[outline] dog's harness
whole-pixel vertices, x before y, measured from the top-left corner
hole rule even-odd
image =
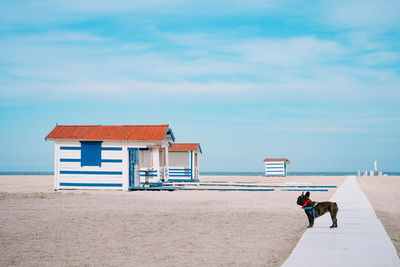
[[[307,203],[311,201],[310,199],[308,200],[303,204],[302,208],[305,210],[312,210],[313,218],[316,218],[315,213],[315,208],[318,203],[319,202],[315,202],[314,206],[310,207],[304,207],[308,204]]]

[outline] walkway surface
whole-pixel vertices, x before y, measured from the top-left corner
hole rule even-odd
[[[289,267],[310,266],[400,266],[400,261],[394,246],[391,241],[382,224],[377,217],[367,198],[361,190],[354,176],[349,176],[332,197],[331,201],[335,202],[339,205],[338,220],[338,228],[330,229],[331,221],[329,213],[324,215],[316,220],[313,228],[307,229],[297,245],[287,260],[282,266]]]

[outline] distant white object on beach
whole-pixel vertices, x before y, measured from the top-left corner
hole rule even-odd
[[[266,158],[265,160],[264,158],[265,168],[265,175],[268,176],[286,176],[287,174],[287,164],[290,164],[290,161],[286,158]]]
[[[176,140],[169,125],[127,125],[113,126],[91,125],[74,125],[70,126],[58,125],[47,135],[46,140],[55,141],[55,148],[54,185],[56,190],[61,189],[108,189],[127,190],[131,187],[136,187],[145,182],[159,182],[163,180],[168,180],[169,166],[169,145]]]
[[[374,176],[374,171],[370,171],[370,176]]]

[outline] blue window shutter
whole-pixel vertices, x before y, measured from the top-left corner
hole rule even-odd
[[[101,166],[101,141],[81,141],[81,166]]]

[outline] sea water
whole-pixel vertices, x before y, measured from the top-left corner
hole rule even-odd
[[[342,176],[357,175],[356,171],[352,172],[287,172],[287,176]],[[262,176],[266,173],[262,172],[226,172],[221,171],[217,172],[200,172],[200,175],[217,176]],[[10,172],[4,171],[0,173],[0,175],[53,175],[55,172]],[[400,172],[383,172],[383,174],[400,176]]]

